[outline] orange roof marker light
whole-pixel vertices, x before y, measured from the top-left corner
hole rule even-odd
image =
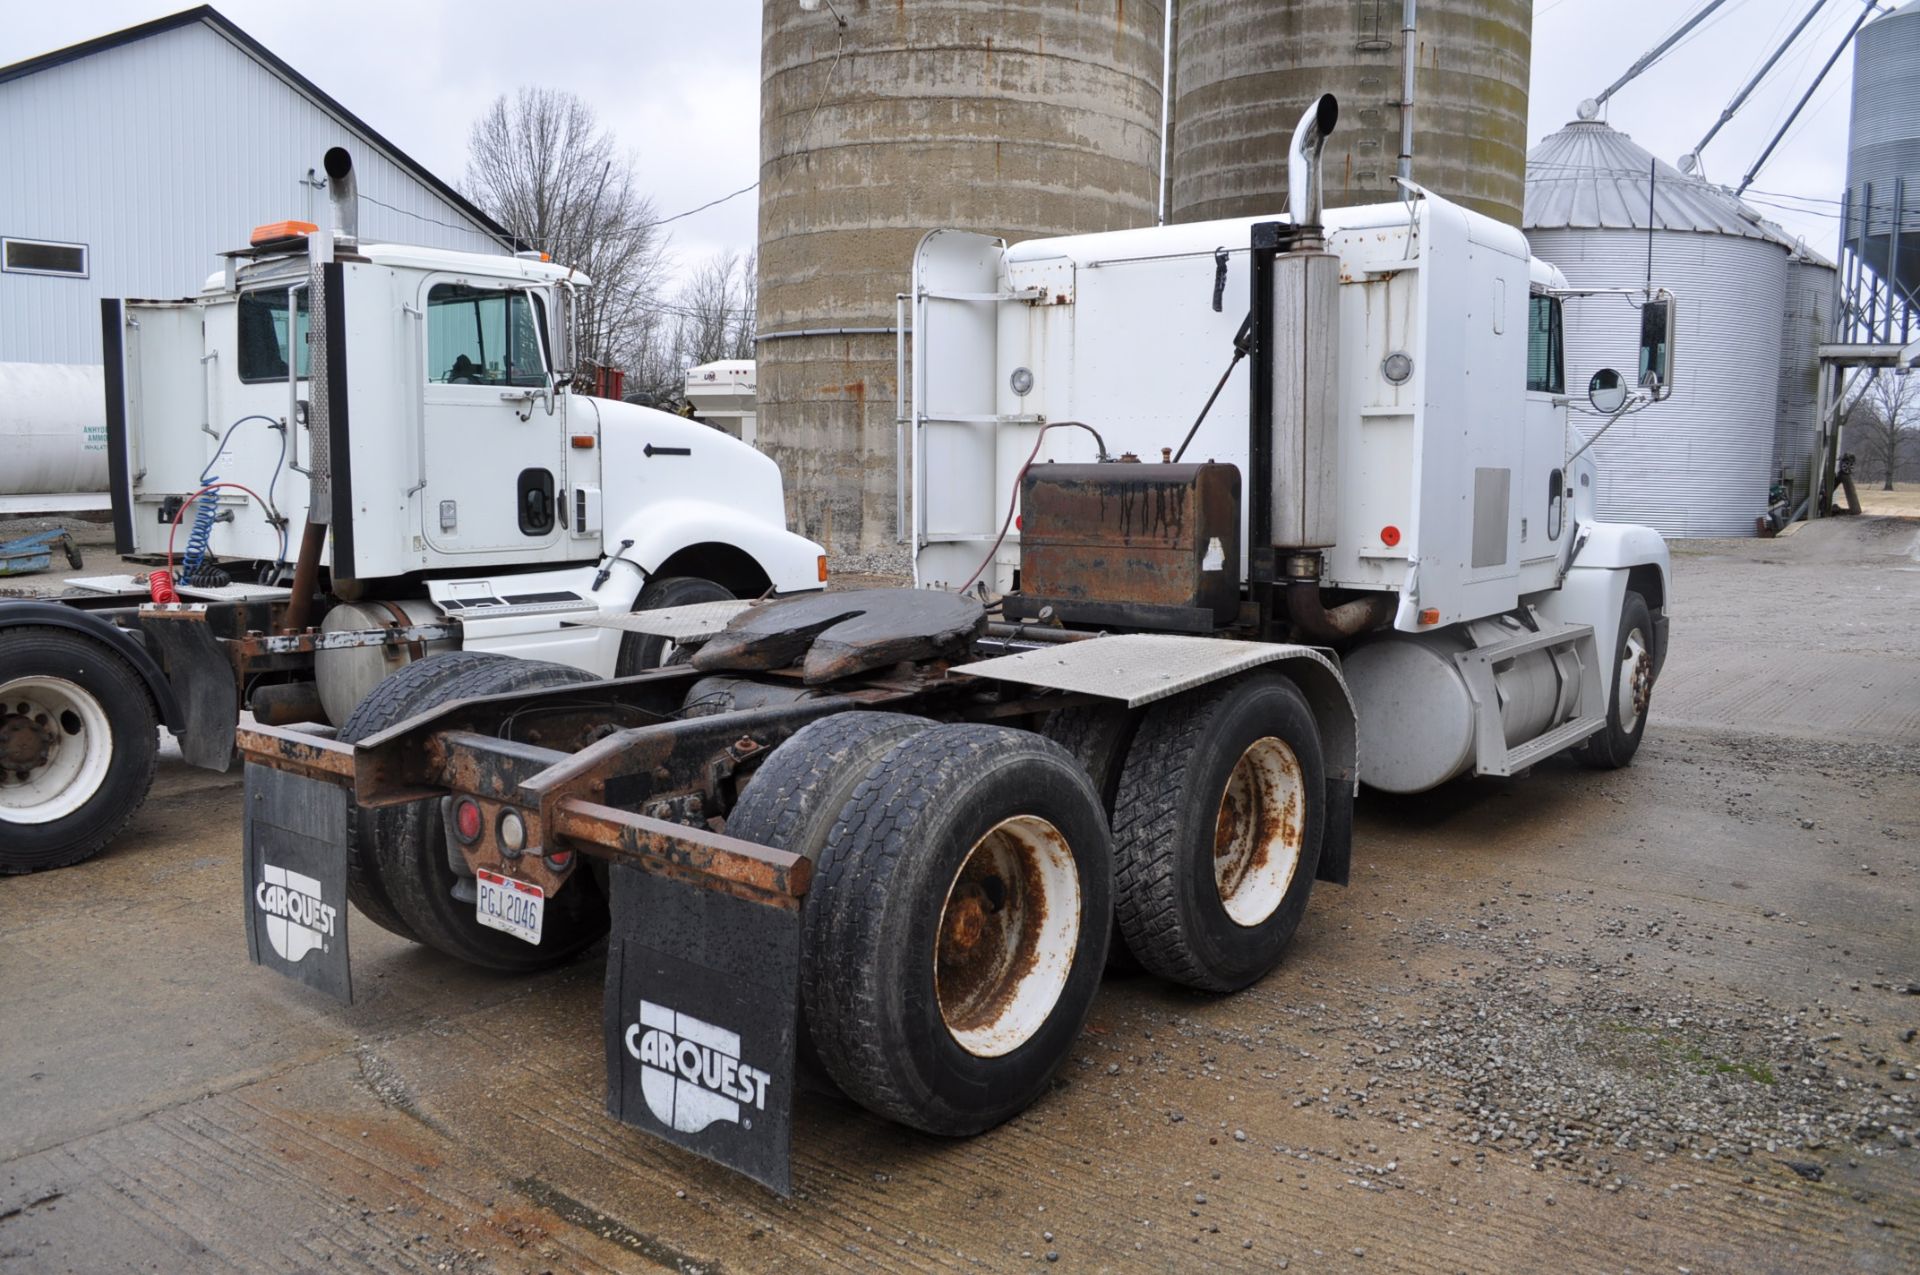
[[[286,220],[258,226],[251,232],[250,245],[256,247],[290,239],[302,238],[317,232],[318,226],[313,223],[297,220]]]

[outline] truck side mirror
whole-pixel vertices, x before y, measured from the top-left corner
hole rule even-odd
[[[1625,407],[1629,391],[1623,376],[1613,368],[1601,368],[1590,379],[1588,395],[1590,404],[1597,413],[1608,416],[1616,415]]]
[[[1638,362],[1640,387],[1648,390],[1655,401],[1663,400],[1670,394],[1673,382],[1674,345],[1677,322],[1677,304],[1671,293],[1661,289],[1641,307],[1641,330]]]
[[[573,373],[574,340],[573,325],[574,318],[572,287],[566,283],[562,283],[553,290],[553,320],[549,354],[552,364],[552,379],[557,388],[566,388],[571,384]]]

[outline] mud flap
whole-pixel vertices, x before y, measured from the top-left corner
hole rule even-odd
[[[791,1121],[798,1008],[799,913],[796,907],[759,903],[633,867],[611,867],[613,917],[605,987],[604,1018],[610,1115],[754,1179],[784,1196],[791,1194]]]
[[[348,945],[346,889],[350,792],[334,784],[251,763],[245,767],[244,858],[245,903],[249,959],[350,1003],[352,999]]]
[[[1349,884],[1355,799],[1353,780],[1349,774],[1328,776],[1325,784],[1327,813],[1316,879],[1343,886]]]
[[[143,614],[141,632],[157,650],[169,682],[178,694],[185,719],[176,730],[183,756],[190,766],[225,772],[233,762],[239,702],[233,664],[219,639],[215,637],[201,612],[158,612]]]

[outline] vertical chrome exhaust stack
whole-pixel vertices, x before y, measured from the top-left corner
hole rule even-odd
[[[1295,128],[1289,150],[1288,212],[1295,227],[1317,226],[1321,223],[1324,206],[1322,174],[1322,153],[1326,139],[1334,129],[1338,118],[1338,104],[1333,94],[1323,94],[1309,107]]]
[[[328,189],[332,212],[334,244],[337,248],[349,252],[356,250],[358,245],[357,224],[358,196],[350,152],[340,147],[332,147],[325,153],[323,164],[328,180]]]

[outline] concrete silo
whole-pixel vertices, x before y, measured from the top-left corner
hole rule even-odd
[[[1338,96],[1342,118],[1325,151],[1326,201],[1330,207],[1374,203],[1399,197],[1395,180],[1402,144],[1403,100],[1406,0],[1181,0],[1176,9],[1169,220],[1184,222],[1275,213],[1284,207],[1287,141],[1303,109],[1323,91]],[[1412,180],[1438,194],[1511,224],[1518,224],[1523,200],[1532,16],[1531,0],[1422,0],[1415,11]]]
[[[1038,0],[1011,6],[992,0],[843,0],[810,11],[797,0],[766,0],[763,9],[758,327],[759,445],[783,467],[793,527],[843,553],[892,546],[895,536],[895,296],[907,290],[913,249],[931,228],[958,227],[1015,239],[1152,225],[1157,207],[1165,11],[1160,0]]]
[[[1534,253],[1560,267],[1575,287],[1641,287],[1649,281],[1674,291],[1679,303],[1676,386],[1666,402],[1618,421],[1593,447],[1598,473],[1597,505],[1603,518],[1645,523],[1672,537],[1752,536],[1773,479],[1789,248],[1777,231],[1725,192],[1682,174],[1601,121],[1578,121],[1545,138],[1529,153],[1524,228]],[[1623,298],[1595,297],[1566,303],[1567,388],[1578,397],[1598,366],[1631,370],[1638,343],[1639,315]],[[1600,422],[1576,417],[1589,432]]]
[[[1903,337],[1899,324],[1913,321],[1910,311],[1920,293],[1920,0],[1866,23],[1856,35],[1848,166],[1846,247],[1877,280],[1896,282],[1900,295],[1890,324],[1884,298],[1861,299],[1872,306],[1875,332],[1868,336],[1899,341],[1912,338],[1911,327]]]

